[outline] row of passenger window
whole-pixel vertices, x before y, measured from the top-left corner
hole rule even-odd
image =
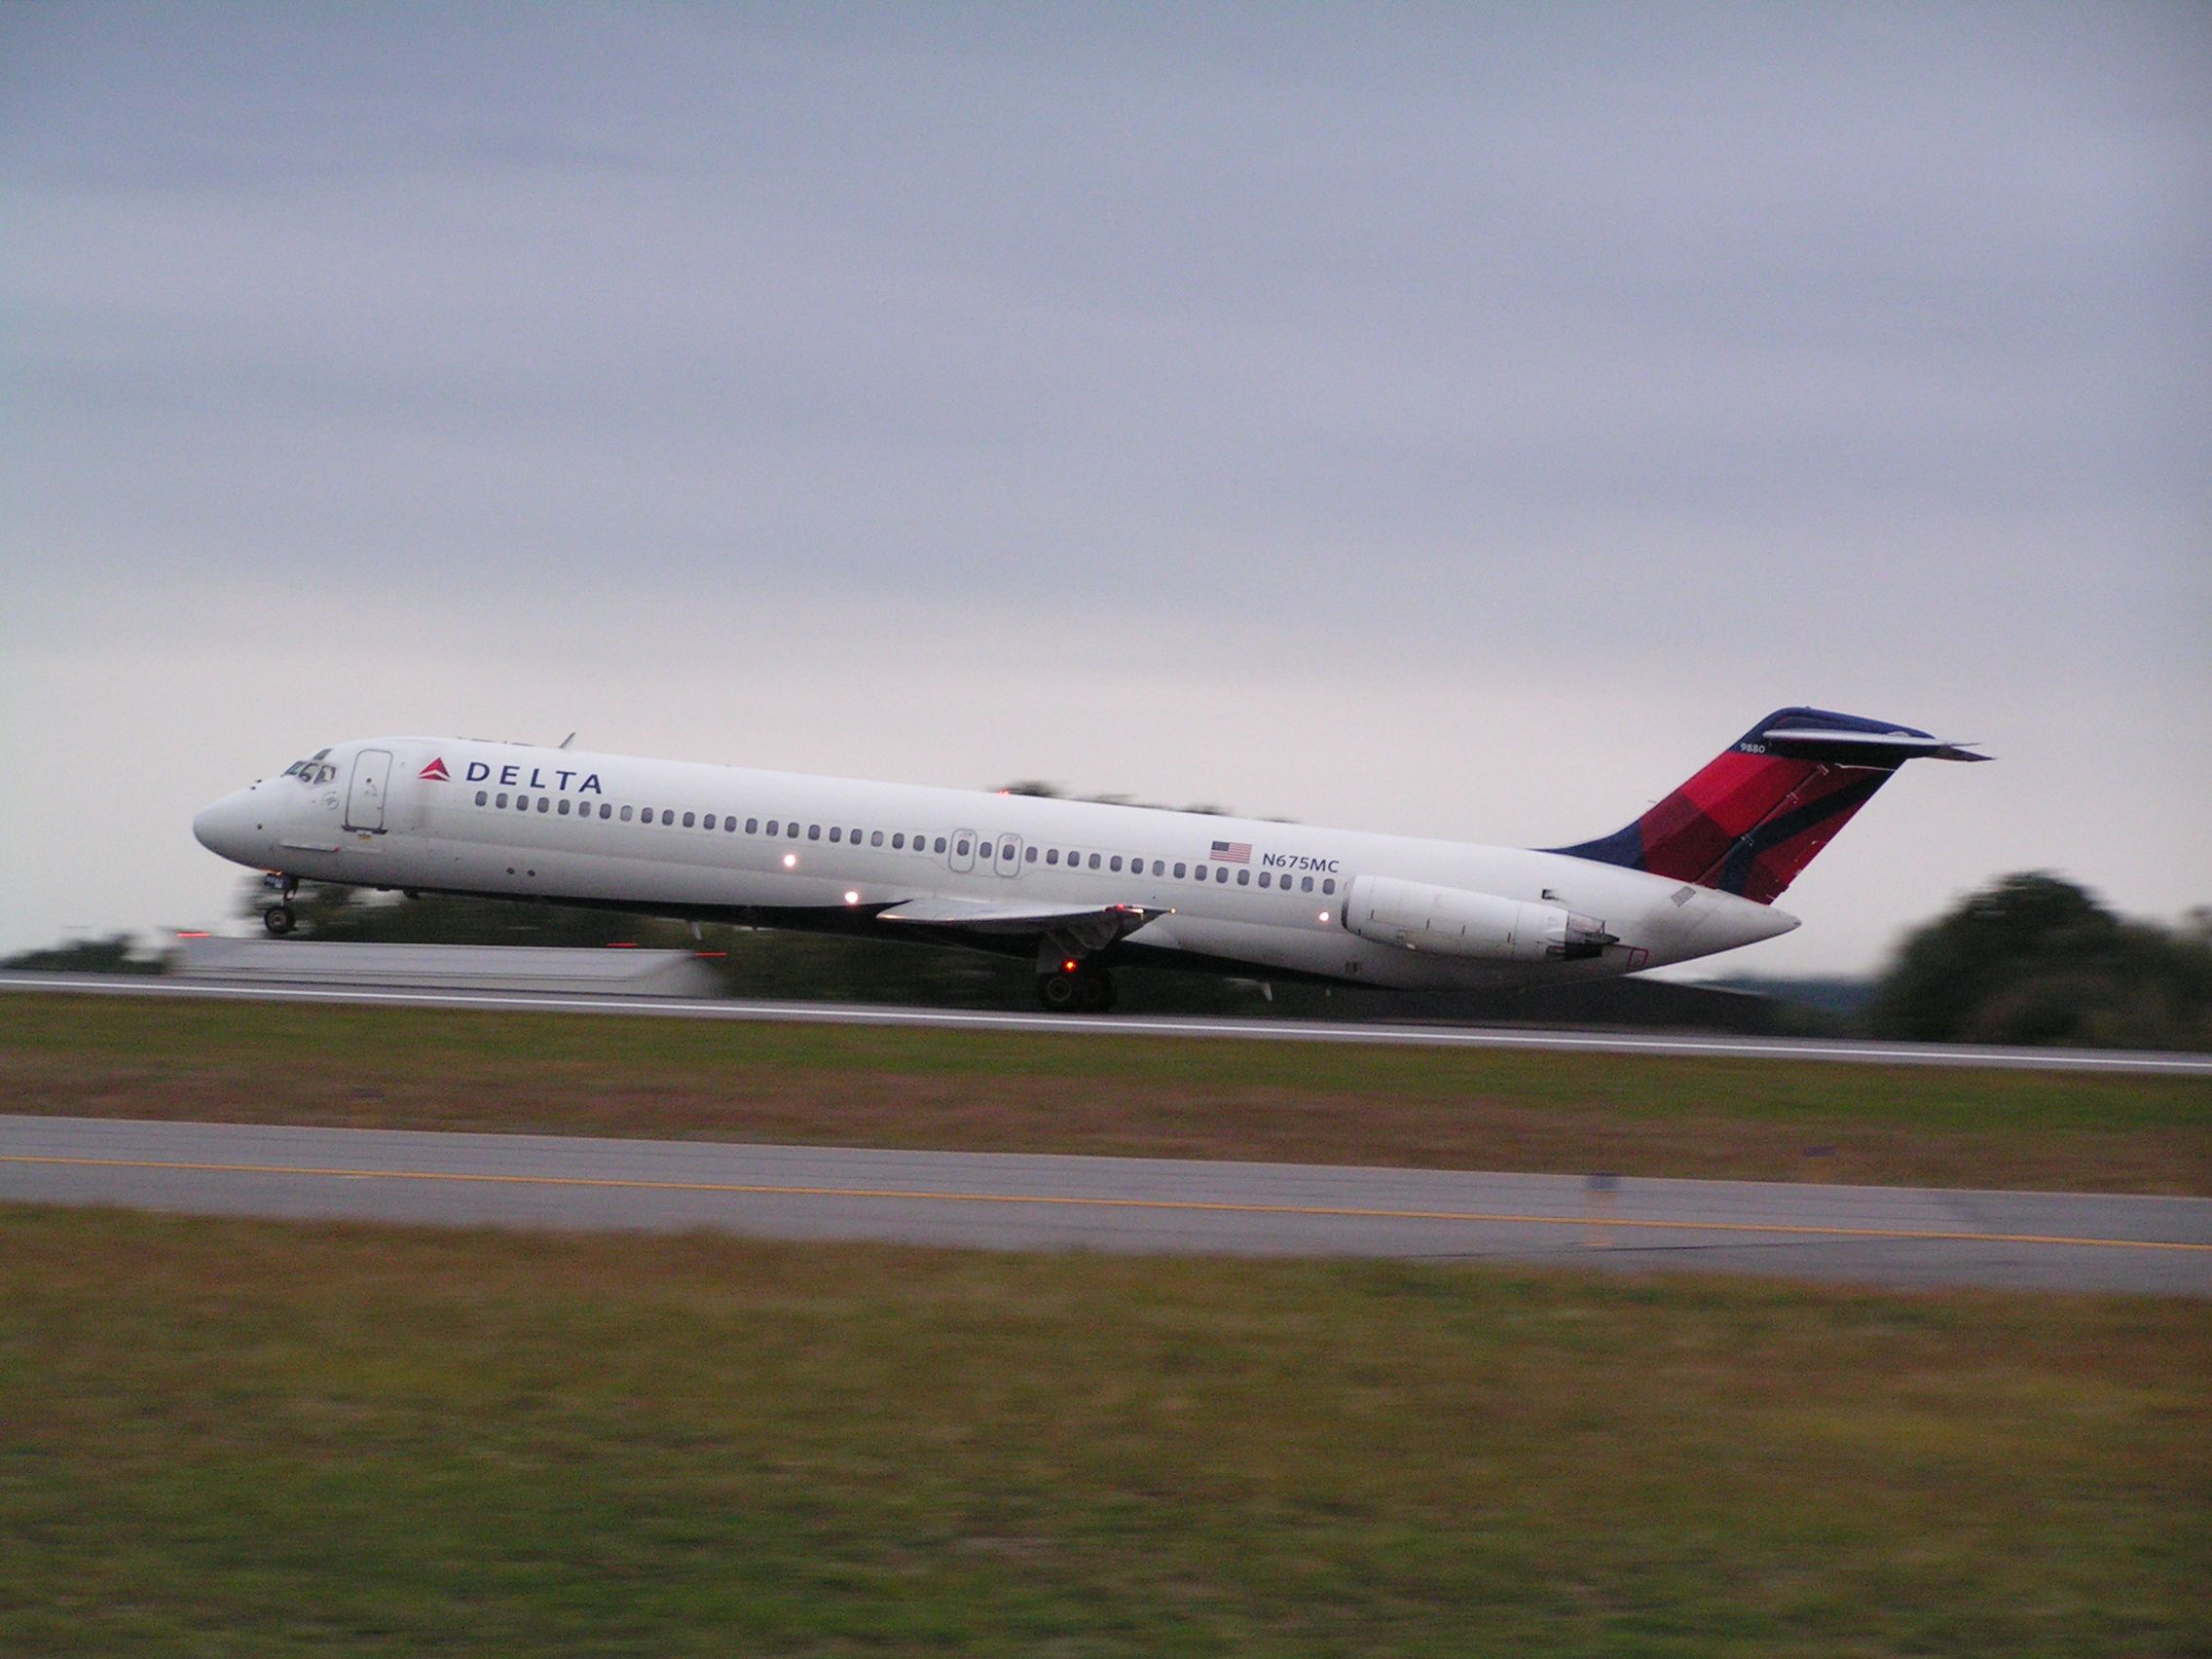
[[[479,790],[475,798],[478,806],[590,818],[640,823],[737,832],[738,818],[687,811],[621,806],[542,795],[497,793]],[[1029,865],[1145,874],[1147,861],[1140,857],[1028,845],[1019,855]],[[912,851],[956,857],[992,866],[1001,855],[1014,856],[1016,843],[972,842],[968,837],[915,832],[910,837]],[[1150,874],[1156,877],[1226,884],[1233,878],[1230,866],[1150,860]],[[747,818],[742,826],[746,834],[797,840],[802,835],[799,822],[769,819]],[[826,838],[831,844],[863,845],[864,830],[830,825]],[[1292,874],[1259,870],[1258,887],[1293,891]],[[907,851],[910,836],[903,831],[888,832],[889,850]],[[1235,868],[1235,885],[1252,886],[1254,873],[1247,866]],[[866,831],[867,845],[880,849],[887,846],[887,831]],[[804,826],[804,839],[818,842],[826,839],[823,825]],[[1314,876],[1298,877],[1298,892],[1316,892]],[[1317,890],[1325,896],[1336,893],[1336,879],[1323,876]]]
[[[1116,872],[1146,873],[1147,862],[1144,858],[1055,848],[1042,849],[1032,844],[1020,851],[1027,864]],[[1233,870],[1227,866],[1155,860],[1150,861],[1150,873],[1155,877],[1229,883]],[[977,850],[977,861],[991,864],[1001,850],[986,840]],[[1247,866],[1235,868],[1235,882],[1240,886],[1253,886],[1254,873]],[[1276,873],[1261,869],[1256,885],[1265,889],[1278,886]],[[1279,889],[1287,893],[1293,889],[1293,876],[1287,871],[1279,876]],[[1323,877],[1318,890],[1332,896],[1337,888],[1334,878]],[[1301,891],[1315,892],[1314,877],[1305,876]],[[954,848],[957,857],[965,858],[969,849],[964,839]]]

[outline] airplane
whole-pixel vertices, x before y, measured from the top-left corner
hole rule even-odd
[[[193,822],[198,841],[224,858],[266,871],[278,899],[263,912],[271,935],[291,933],[298,881],[544,902],[702,921],[926,940],[1031,958],[1040,1001],[1051,1012],[1103,1013],[1114,1005],[1116,964],[1167,963],[1245,977],[1435,990],[1542,985],[1619,976],[1738,948],[1800,925],[1772,902],[1904,761],[1919,757],[1978,762],[1990,757],[1915,728],[1796,706],[1772,713],[1664,798],[1615,833],[1566,847],[1515,849],[1079,800],[837,779],[469,739],[392,737],[335,744],[208,806]]]

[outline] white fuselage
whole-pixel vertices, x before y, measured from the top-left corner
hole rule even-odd
[[[1154,913],[1120,948],[1185,953],[1262,978],[1272,972],[1412,989],[1553,982],[1611,976],[1711,954],[1788,931],[1793,917],[1727,894],[1571,856],[1119,805],[830,778],[475,741],[399,737],[347,743],[211,805],[194,825],[202,842],[236,862],[314,881],[589,903],[682,916],[861,929],[883,910],[926,900],[975,907],[1137,906]],[[1351,932],[1346,906],[1358,892],[1437,892],[1601,922],[1607,942],[1575,959],[1484,959]]]

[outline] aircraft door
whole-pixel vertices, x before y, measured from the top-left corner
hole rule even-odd
[[[997,849],[996,873],[1001,877],[1013,877],[1019,873],[1023,842],[1021,836],[1009,834],[1000,836]]]
[[[978,837],[975,830],[959,829],[953,834],[949,857],[949,868],[955,872],[969,872],[975,867],[975,849]]]
[[[386,826],[386,800],[392,760],[391,753],[381,750],[362,750],[355,755],[348,792],[344,827],[349,830],[382,832]]]

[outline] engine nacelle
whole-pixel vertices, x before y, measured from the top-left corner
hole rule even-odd
[[[1384,944],[1450,956],[1513,961],[1572,960],[1597,956],[1617,938],[1605,932],[1603,923],[1552,903],[1510,900],[1493,895],[1391,878],[1361,876],[1352,880],[1342,912],[1343,925],[1359,937]]]

